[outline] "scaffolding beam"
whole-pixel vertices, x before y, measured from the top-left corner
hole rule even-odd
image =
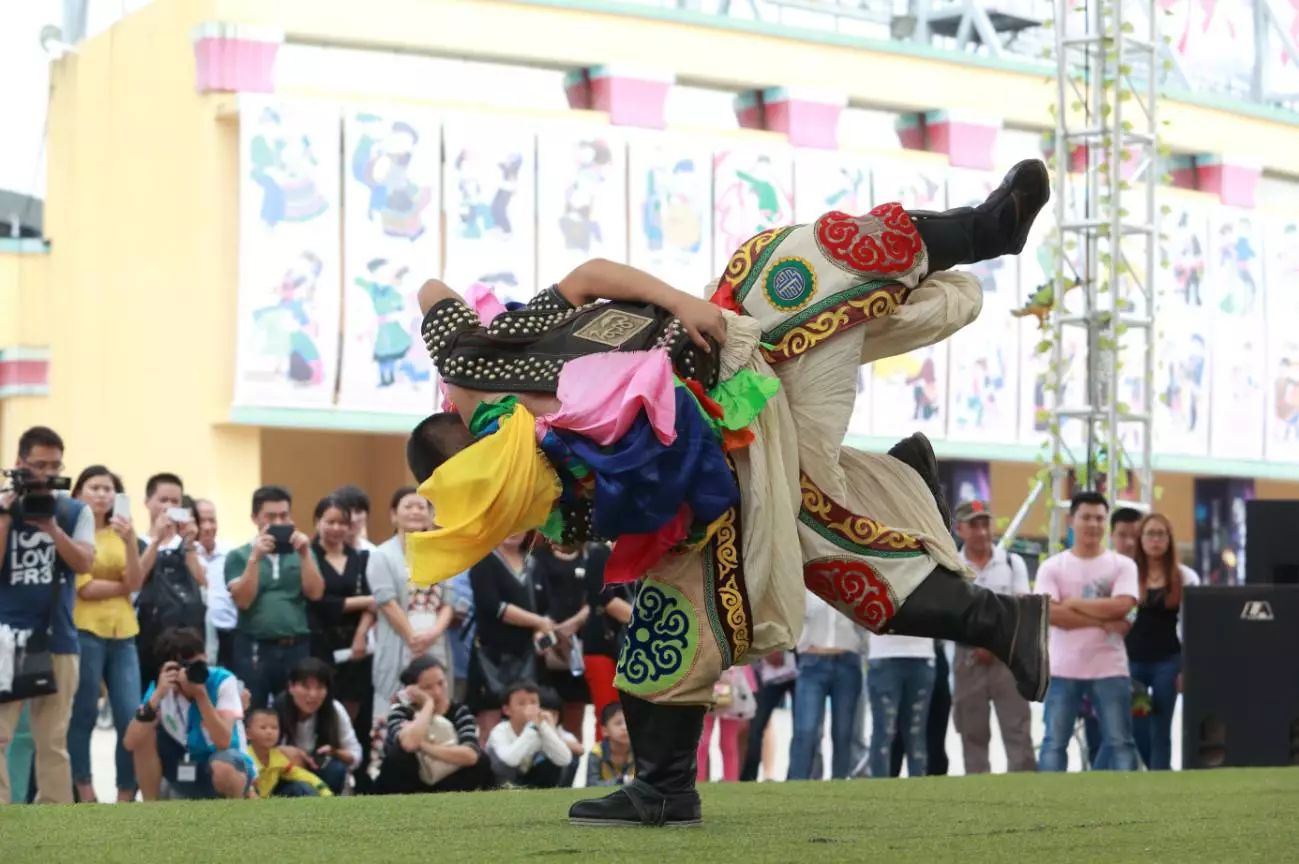
[[[1158,121],[1156,115],[1159,52],[1158,13],[1154,0],[1056,0],[1057,122],[1055,133],[1055,260],[1051,363],[1047,379],[1052,382],[1049,540],[1052,551],[1059,548],[1065,534],[1070,474],[1082,489],[1103,489],[1112,508],[1131,479],[1136,495],[1127,494],[1123,503],[1149,512],[1153,498],[1152,439],[1154,352],[1155,281],[1158,244]],[[1070,381],[1065,366],[1066,332],[1079,328],[1086,334],[1085,382]],[[1076,175],[1069,170],[1080,147],[1084,169]],[[1066,292],[1067,283],[1080,289]]]

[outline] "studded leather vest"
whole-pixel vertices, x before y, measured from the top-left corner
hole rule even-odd
[[[661,347],[667,350],[677,374],[683,378],[694,378],[709,389],[717,383],[719,372],[716,346],[710,354],[699,350],[676,317],[654,305],[623,302],[601,302],[574,308],[553,287],[535,297],[526,307],[499,314],[486,329],[474,311],[456,297],[443,300],[430,309],[423,321],[422,334],[434,364],[445,381],[464,387],[491,392],[555,393],[560,371],[569,359],[611,351],[639,351]]]

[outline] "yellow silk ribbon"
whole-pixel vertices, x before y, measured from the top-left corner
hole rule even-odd
[[[517,533],[537,528],[544,524],[561,491],[560,480],[537,446],[534,416],[520,403],[510,416],[501,420],[498,431],[479,440],[443,463],[419,488],[419,493],[433,504],[437,529],[407,536],[407,552],[413,583],[424,588],[459,574],[488,556],[505,538]]]

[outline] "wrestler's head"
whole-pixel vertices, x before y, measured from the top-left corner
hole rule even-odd
[[[452,412],[443,412],[431,415],[416,426],[410,435],[407,444],[407,463],[418,483],[424,483],[442,463],[474,442],[473,438],[459,414]]]

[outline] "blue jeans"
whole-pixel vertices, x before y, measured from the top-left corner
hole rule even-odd
[[[313,771],[330,789],[334,795],[342,795],[349,775],[349,766],[340,760],[333,758],[328,758],[318,764],[318,768]],[[316,794],[314,788],[311,794]],[[369,746],[363,743],[362,747]]]
[[[831,702],[832,775],[835,780],[849,777],[852,767],[852,744],[853,722],[861,692],[861,654],[848,652],[834,655],[802,654],[798,656],[798,676],[794,694],[793,727],[788,780],[811,779],[814,756],[821,738],[827,696]]]
[[[1131,771],[1137,769],[1137,756],[1132,732],[1131,685],[1129,677],[1115,677],[1091,680],[1052,677],[1045,702],[1045,733],[1039,756],[1039,771],[1065,772],[1068,766],[1067,747],[1072,737],[1084,693],[1090,694],[1091,702],[1098,716],[1101,744],[1094,766],[1095,770]]]
[[[81,657],[78,688],[73,701],[68,737],[68,747],[73,779],[79,783],[91,782],[90,740],[98,717],[98,702],[101,682],[105,684],[117,737],[115,756],[117,789],[134,792],[137,786],[133,758],[123,747],[122,739],[141,700],[142,692],[135,638],[105,639],[83,630],[78,630]]]
[[[1162,661],[1145,662],[1131,661],[1130,666],[1132,679],[1151,693],[1153,713],[1147,717],[1133,717],[1133,730],[1137,749],[1143,762],[1149,770],[1169,770],[1171,766],[1171,727],[1177,698],[1176,679],[1181,670],[1181,655],[1177,654]]]
[[[234,671],[243,684],[249,689],[251,697],[250,708],[268,707],[270,699],[286,689],[290,672],[297,663],[310,656],[310,637],[303,636],[287,640],[256,640],[246,634],[236,631],[234,651],[236,660]]]
[[[890,778],[890,758],[894,738],[900,728],[906,752],[908,775],[916,778],[927,774],[927,728],[929,709],[935,681],[934,659],[901,657],[869,661],[866,683],[870,701],[872,721],[870,776],[874,778]]]
[[[245,774],[244,791],[246,795],[253,783],[253,774],[248,757],[239,750],[231,748],[214,752],[205,760],[192,763],[195,775],[193,781],[179,781],[179,769],[186,759],[186,748],[160,727],[156,731],[157,748],[163,776],[166,780],[174,797],[182,800],[213,799],[219,797],[213,785],[211,764],[215,762],[223,762]]]

